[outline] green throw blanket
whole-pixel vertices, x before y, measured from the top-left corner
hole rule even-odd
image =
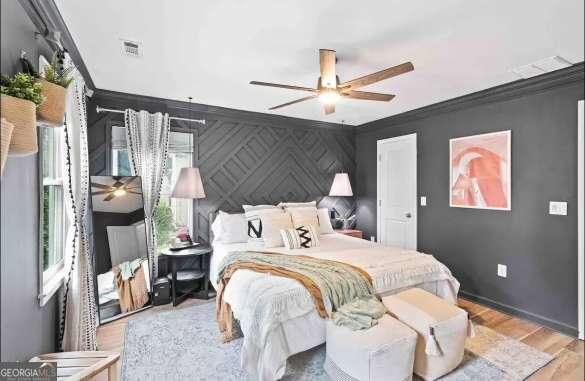
[[[377,324],[377,320],[383,316],[386,311],[385,307],[374,294],[371,277],[364,270],[346,263],[299,255],[247,251],[245,252],[233,252],[220,263],[218,274],[219,283],[218,296],[218,319],[221,325],[227,328],[229,324],[227,316],[229,309],[223,299],[223,292],[235,270],[244,269],[285,277],[297,280],[307,289],[313,298],[317,310],[321,317],[328,317],[325,307],[324,300],[329,300],[332,308],[331,320],[336,324],[347,327],[353,330],[366,329]]]

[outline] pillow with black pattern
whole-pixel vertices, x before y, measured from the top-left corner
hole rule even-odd
[[[303,225],[297,227],[293,229],[281,229],[280,231],[284,244],[287,249],[299,249],[315,247],[319,246],[319,233],[317,229],[312,225]]]
[[[260,219],[261,215],[269,213],[284,213],[284,210],[282,208],[272,205],[258,205],[254,206],[250,205],[243,205],[247,222],[248,243],[257,245],[258,246],[264,246],[264,241],[262,236],[263,232],[263,227],[261,217]]]

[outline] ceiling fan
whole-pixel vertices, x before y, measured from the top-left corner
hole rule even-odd
[[[337,61],[334,50],[324,49],[319,49],[320,61],[320,76],[317,82],[317,88],[312,88],[297,86],[255,81],[251,81],[250,84],[262,86],[275,87],[314,93],[309,96],[298,99],[276,106],[269,108],[269,110],[273,110],[315,98],[319,98],[324,104],[324,109],[326,116],[335,112],[335,103],[342,98],[347,98],[361,100],[381,101],[386,102],[391,101],[396,95],[357,91],[359,88],[396,76],[415,70],[413,64],[408,62],[342,83],[341,84],[336,72],[335,66]]]
[[[126,195],[127,193],[141,195],[141,192],[136,192],[135,190],[140,188],[140,185],[131,186],[130,182],[131,183],[134,178],[130,177],[112,177],[117,181],[112,185],[108,185],[97,183],[92,182],[91,184],[92,188],[97,188],[102,190],[91,192],[92,196],[105,194],[106,196],[102,201],[111,201],[112,199]],[[123,181],[127,178],[126,182]]]

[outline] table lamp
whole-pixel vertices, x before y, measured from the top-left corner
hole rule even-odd
[[[171,194],[171,198],[190,199],[200,199],[206,197],[203,186],[199,168],[191,167],[181,168],[177,181]],[[189,237],[188,241],[192,244],[190,237]]]

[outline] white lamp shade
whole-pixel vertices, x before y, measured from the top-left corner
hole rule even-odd
[[[205,198],[206,196],[204,191],[199,169],[199,168],[187,167],[181,169],[179,176],[171,195],[172,198],[195,199]]]
[[[353,196],[353,194],[348,174],[346,173],[337,173],[334,178],[329,194],[329,196]]]

